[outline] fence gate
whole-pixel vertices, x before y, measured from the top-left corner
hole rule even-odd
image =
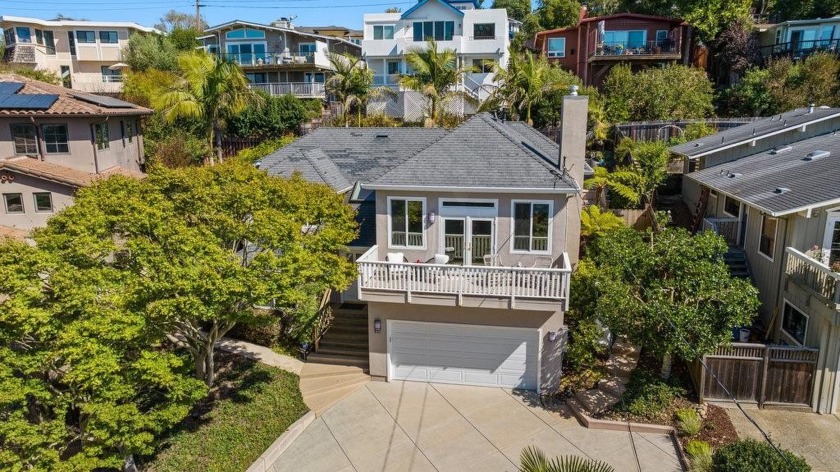
[[[690,363],[691,373],[700,401],[715,401],[724,402],[731,401],[724,388],[737,400],[750,403],[756,403],[760,407],[769,404],[780,404],[805,407],[812,407],[813,386],[819,350],[805,347],[783,346],[743,343],[732,343],[731,345],[719,348],[713,353],[703,357],[703,361],[708,368],[708,372],[699,362]],[[714,378],[718,379],[722,386]]]

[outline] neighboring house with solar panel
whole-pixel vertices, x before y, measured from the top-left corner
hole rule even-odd
[[[34,18],[3,15],[0,19],[0,26],[3,30],[6,47],[4,61],[10,64],[53,72],[60,77],[64,86],[76,90],[93,93],[119,93],[122,89],[122,79],[121,70],[127,66],[123,61],[122,51],[127,45],[129,36],[133,33],[158,33],[157,30],[131,22],[114,22],[71,20],[67,19],[45,20]]]
[[[141,117],[152,114],[151,110],[109,97],[87,94],[13,75],[0,75],[0,200],[0,228],[22,232],[45,225],[50,215],[71,204],[76,190],[104,176],[119,174],[142,177],[144,151],[140,122]]]
[[[734,270],[739,253],[760,293],[762,321],[773,341],[819,348],[820,352],[810,406],[820,413],[837,413],[840,409],[840,240],[840,108],[807,108],[796,110],[715,134],[671,148],[672,152],[686,159],[692,171],[683,176],[683,195],[686,200],[696,199],[698,229],[712,230],[723,236],[731,246],[727,259]]]
[[[357,57],[361,56],[361,47],[348,39],[331,35],[336,31],[328,31],[323,34],[309,32],[303,28],[297,28],[287,19],[281,19],[269,25],[237,20],[207,28],[199,39],[207,52],[235,62],[240,66],[254,89],[260,89],[277,96],[291,93],[300,98],[326,98],[325,83],[333,70],[330,60],[330,53],[348,54]]]
[[[264,158],[259,166],[270,174],[287,178],[298,172],[306,180],[331,186],[358,209],[359,235],[349,249],[359,271],[356,283],[339,297],[346,304],[334,310],[335,320],[308,361],[362,366],[377,378],[552,390],[559,382],[571,271],[578,258],[582,183],[585,171],[587,97],[569,95],[563,103],[562,147],[523,122],[506,122],[482,112],[453,129],[413,127],[389,128],[321,128]]]

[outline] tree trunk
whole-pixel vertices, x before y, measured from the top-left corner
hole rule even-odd
[[[526,122],[529,126],[533,126],[533,122],[531,116],[531,107],[532,106],[528,105],[526,107]]]
[[[134,459],[133,454],[127,454],[124,458],[123,472],[138,472],[138,470]]]
[[[218,126],[214,126],[214,131],[216,146],[216,156],[219,163],[223,162],[222,138],[222,129]]]
[[[205,358],[205,382],[208,387],[212,387],[215,381],[215,360],[214,351],[215,341],[208,344],[209,348],[207,350]]]
[[[195,378],[203,380],[206,382],[206,349],[202,348],[197,353],[196,351],[194,360],[195,368]]]
[[[673,361],[671,353],[667,353],[663,355],[661,373],[660,371],[661,376],[664,380],[668,380],[671,376],[672,366],[672,361]]]
[[[213,156],[214,148],[214,138],[212,129],[207,137],[207,139],[209,144],[210,154],[206,156],[205,155],[204,164],[212,166],[215,164],[215,160]]]

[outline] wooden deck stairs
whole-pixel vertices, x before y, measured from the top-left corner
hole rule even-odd
[[[710,189],[707,187],[701,187],[701,192],[700,197],[695,207],[690,228],[691,233],[697,233],[702,226],[710,194]]]

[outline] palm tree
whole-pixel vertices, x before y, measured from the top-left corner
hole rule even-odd
[[[614,472],[614,468],[605,463],[591,459],[586,459],[576,456],[566,456],[555,458],[551,460],[547,459],[544,453],[538,449],[532,447],[528,447],[522,451],[520,458],[520,472]]]
[[[466,72],[471,72],[472,68],[459,67],[457,55],[453,49],[438,50],[437,45],[434,39],[429,39],[426,48],[422,49],[417,48],[409,50],[405,57],[407,63],[414,72],[400,77],[400,85],[408,89],[421,92],[426,100],[427,104],[424,111],[427,116],[427,126],[434,127],[444,111],[446,105],[454,98],[459,97],[470,103],[476,103],[475,99],[464,92],[457,90],[457,86]]]
[[[500,83],[499,93],[503,96],[509,107],[516,110],[524,110],[526,122],[530,125],[534,125],[531,116],[531,109],[544,95],[551,91],[566,87],[568,84],[562,78],[560,70],[548,63],[547,59],[540,56],[534,56],[529,50],[522,54],[516,54],[512,55],[507,69],[498,69],[494,79]]]
[[[161,95],[156,102],[156,108],[163,111],[165,118],[171,122],[180,119],[194,119],[200,122],[211,148],[215,150],[218,161],[222,162],[222,151],[221,147],[222,135],[227,120],[241,112],[250,104],[260,106],[261,100],[249,87],[249,82],[237,64],[217,58],[202,52],[185,53],[179,57],[180,80],[175,88]],[[215,162],[212,154],[207,160],[212,166]]]
[[[349,111],[355,105],[357,110],[358,125],[361,126],[361,119],[362,111],[370,100],[384,97],[395,98],[397,93],[388,86],[373,87],[374,77],[373,71],[366,67],[364,62],[359,58],[346,54],[331,53],[329,59],[333,69],[333,73],[326,82],[327,91],[338,99],[342,106],[342,111],[345,127],[349,127]]]

